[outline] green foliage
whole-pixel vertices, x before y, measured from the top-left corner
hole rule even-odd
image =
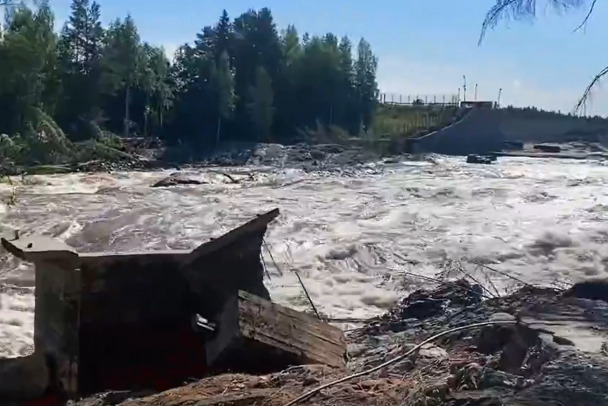
[[[79,144],[73,160],[76,162],[85,162],[98,160],[107,161],[116,161],[123,160],[127,161],[132,158],[129,154],[120,150],[121,145],[113,145],[103,142],[92,140],[88,140],[80,143]]]
[[[102,109],[102,55],[104,31],[100,21],[100,8],[97,3],[86,0],[74,0],[72,4],[72,13],[62,30],[59,38],[57,52],[60,63],[61,88],[62,92],[58,104],[57,120],[65,128],[71,128],[70,137],[75,140],[88,139],[91,135],[85,125],[99,115]]]
[[[259,134],[258,139],[268,141],[271,134],[274,114],[274,97],[271,79],[268,73],[263,67],[259,67],[256,72],[256,77],[254,86],[250,89],[250,102],[248,106],[251,120]]]
[[[216,63],[216,66],[212,72],[211,79],[213,91],[215,95],[218,112],[218,124],[216,136],[216,146],[219,144],[221,131],[221,125],[222,121],[231,117],[234,111],[236,98],[234,91],[234,75],[231,68],[229,56],[227,50],[223,50]]]
[[[360,115],[360,121],[364,129],[368,129],[371,124],[378,93],[376,80],[377,58],[373,55],[370,44],[362,38],[358,46],[358,57],[355,66],[355,76],[356,96],[358,100]]]
[[[103,145],[116,150],[124,151],[126,148],[122,138],[115,134],[105,131],[107,132],[102,132],[97,140],[97,142]]]
[[[450,124],[454,121],[459,110],[457,106],[434,106],[414,105],[410,106],[388,105],[379,105],[376,110],[373,125],[373,133],[377,138],[406,137],[410,137],[419,136]]]
[[[216,23],[203,28],[192,43],[180,46],[171,64],[162,48],[141,41],[135,22],[130,16],[114,20],[108,27],[102,27],[100,5],[92,0],[72,0],[71,14],[58,35],[54,29],[54,17],[48,3],[43,2],[33,9],[23,4],[12,9],[0,41],[0,134],[10,134],[0,138],[0,159],[19,164],[43,164],[66,163],[81,159],[123,159],[124,147],[120,137],[147,136],[161,137],[169,145],[179,145],[193,157],[225,141],[274,140],[287,143],[298,141],[305,132],[308,139],[342,139],[372,130],[377,92],[376,76],[377,62],[369,44],[362,38],[355,50],[350,39],[337,37],[330,33],[322,36],[300,35],[293,25],[280,33],[268,8],[246,11],[232,20],[225,10]]]
[[[72,155],[74,151],[73,145],[65,136],[62,131],[52,119],[42,111],[38,109],[32,109],[32,121],[27,122],[23,129],[22,133],[18,133],[10,139],[10,143],[5,144],[7,148],[2,152],[6,160],[16,163],[21,163],[29,165],[34,164],[44,164],[58,162],[69,159]]]
[[[50,91],[54,89],[56,61],[55,53],[56,37],[53,31],[53,16],[48,6],[44,4],[35,12],[24,6],[19,7],[9,16],[6,31],[0,44],[0,106],[5,113],[0,116],[0,132],[13,133],[31,125],[36,118],[36,108],[52,108],[55,95]]]
[[[316,126],[311,128],[298,129],[298,133],[303,140],[313,143],[326,144],[348,144],[352,138],[350,134],[342,128],[334,125],[325,125],[318,121],[317,120]]]

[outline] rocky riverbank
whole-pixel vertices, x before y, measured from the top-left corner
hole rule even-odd
[[[257,144],[249,147],[240,146],[220,151],[197,163],[182,165],[173,165],[172,167],[179,169],[218,167],[228,168],[233,167],[266,167],[288,169],[299,169],[305,172],[326,173],[339,173],[346,176],[355,175],[363,171],[377,172],[381,169],[377,166],[370,167],[365,165],[379,160],[381,155],[358,147],[347,147],[336,144],[300,144],[287,146],[278,144]],[[166,187],[180,185],[202,184],[206,182],[195,175],[180,172],[176,172],[153,184],[152,187]],[[241,183],[242,177],[232,175],[226,172],[221,172],[226,178],[227,183]],[[402,157],[385,157],[383,163],[397,163]],[[247,173],[244,180],[253,180],[253,173]]]
[[[566,159],[589,160],[604,160],[608,159],[608,149],[602,142],[589,142],[577,141],[575,142],[543,144],[532,144],[528,143],[523,145],[523,149],[519,150],[511,150],[495,152],[499,156],[511,157],[542,158],[555,158]]]
[[[314,170],[356,165],[376,160],[381,157],[378,153],[356,146],[346,146],[338,144],[309,144],[303,143],[292,145],[270,144],[261,143],[253,145],[237,145],[220,150],[203,159],[200,165],[205,166],[235,166],[254,165],[296,168],[308,170]]]
[[[194,161],[190,160],[186,161],[171,158],[174,154],[159,145],[152,146],[141,143],[129,142],[125,151],[116,151],[109,156],[82,162],[74,162],[62,164],[25,166],[5,164],[0,168],[2,175],[14,176],[23,174],[32,175],[61,174],[79,172],[146,171],[159,169],[221,166],[225,167],[261,165],[282,168],[295,168],[307,171],[325,170],[352,166],[378,160],[381,154],[358,146],[347,146],[336,144],[307,144],[303,143],[294,145],[268,144],[234,144],[205,155]]]
[[[262,404],[271,406],[302,405],[443,405],[461,406],[518,405],[590,405],[608,405],[608,304],[597,297],[606,298],[606,283],[579,285],[575,289],[563,290],[525,286],[509,296],[485,298],[489,291],[463,280],[441,283],[436,289],[415,291],[384,316],[370,321],[365,326],[348,332],[349,356],[348,370],[340,371],[320,366],[296,366],[275,374],[260,376],[241,374],[227,374],[208,378],[160,394],[107,393],[81,400],[75,405],[84,406],[118,405],[127,406],[245,405]],[[415,345],[443,332],[443,336],[419,348]],[[466,325],[488,323],[471,327]]]

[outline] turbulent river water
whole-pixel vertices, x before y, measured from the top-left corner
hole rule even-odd
[[[497,290],[508,289],[512,282],[502,275],[480,271],[479,262],[531,283],[548,284],[599,276],[608,272],[608,164],[599,161],[505,158],[492,165],[466,165],[463,158],[436,157],[422,161],[406,161],[396,164],[371,164],[346,173],[328,172],[307,173],[297,170],[262,168],[225,169],[242,181],[235,185],[215,169],[194,170],[190,175],[206,180],[208,184],[151,189],[150,184],[168,175],[167,171],[141,173],[79,174],[29,177],[15,181],[16,205],[4,208],[0,218],[5,233],[18,228],[24,236],[35,232],[62,239],[80,251],[117,251],[189,248],[220,234],[262,212],[278,207],[282,215],[270,226],[266,237],[273,259],[264,251],[264,258],[272,278],[266,282],[274,300],[302,310],[309,307],[293,271],[297,269],[321,313],[336,318],[364,318],[382,313],[407,292],[429,282],[402,273],[409,272],[434,277],[441,271],[464,269],[480,278],[492,278]],[[33,351],[34,268],[4,253],[0,257],[0,357],[16,356]],[[1,184],[0,194],[8,198],[13,187]]]

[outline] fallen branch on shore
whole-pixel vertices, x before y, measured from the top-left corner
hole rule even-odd
[[[503,271],[498,270],[487,265],[483,264],[479,262],[472,262],[476,265],[495,273],[499,274],[519,283],[527,287],[534,287],[534,285],[532,285],[522,280],[507,273]]]
[[[438,284],[444,283],[445,281],[444,279],[431,277],[411,272],[405,271],[397,271],[390,275],[403,275],[415,277],[424,280]],[[482,290],[486,292],[485,295],[482,291],[482,296],[485,298],[493,298],[498,297],[493,294],[483,287],[483,285],[478,282],[476,282],[482,289]],[[470,293],[478,294],[479,293],[469,288],[461,287],[457,287]]]
[[[586,355],[578,350],[578,328],[594,333],[606,325],[608,316],[589,315],[589,306],[598,310],[603,308],[603,303],[580,305],[568,297],[586,297],[600,289],[608,292],[608,283],[581,286],[570,294],[556,294],[549,288],[521,289],[510,295],[489,301],[463,297],[459,286],[472,283],[462,279],[428,291],[426,295],[416,292],[386,316],[369,322],[365,328],[349,335],[348,365],[351,371],[364,371],[357,374],[319,365],[294,366],[266,375],[253,372],[212,375],[194,383],[151,396],[127,401],[120,406],[135,406],[168,404],[179,406],[195,403],[200,406],[258,404],[269,406],[291,406],[307,404],[389,405],[478,404],[480,399],[489,404],[503,404],[538,403],[555,405],[572,404],[593,406],[602,404],[608,391],[608,361],[597,344],[597,355]],[[409,310],[439,301],[444,303],[416,314]],[[587,320],[590,326],[582,327],[579,320]],[[91,404],[91,399],[76,404],[83,406]],[[559,315],[564,315],[556,326],[554,317]],[[264,363],[275,357],[264,357]],[[393,321],[403,323],[392,326]]]
[[[481,327],[496,325],[516,324],[516,321],[506,320],[502,320],[500,321],[494,321],[479,323],[453,328],[436,334],[416,345],[415,347],[403,354],[387,361],[375,367],[353,374],[344,377],[322,385],[304,394],[284,405],[285,406],[293,406],[307,399],[313,395],[323,390],[335,385],[376,372],[405,359],[417,351],[423,346],[449,334],[461,331],[475,329]]]

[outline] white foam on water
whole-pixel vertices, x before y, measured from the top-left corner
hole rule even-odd
[[[205,180],[206,184],[152,189],[150,185],[173,171],[38,176],[16,181],[16,205],[0,212],[3,230],[21,229],[21,234],[40,233],[62,239],[80,251],[117,251],[191,248],[244,222],[257,214],[278,207],[282,215],[269,227],[266,239],[277,265],[266,252],[264,258],[273,279],[267,283],[274,301],[300,309],[310,307],[292,270],[298,271],[321,313],[336,318],[365,318],[383,313],[408,292],[428,283],[413,279],[405,281],[398,271],[407,271],[434,277],[451,260],[485,264],[531,283],[551,284],[558,279],[576,280],[607,275],[608,253],[608,167],[603,162],[543,159],[505,158],[490,166],[465,164],[463,158],[434,157],[432,162],[409,162],[387,165],[380,174],[371,167],[356,177],[265,168],[225,169],[242,180],[236,185],[216,170],[190,170],[188,175]],[[17,356],[31,351],[33,330],[33,268],[4,253],[0,257],[0,283],[24,287],[0,293],[0,357]],[[8,198],[12,186],[0,183],[0,197]],[[509,286],[509,280],[493,274],[497,286]]]

